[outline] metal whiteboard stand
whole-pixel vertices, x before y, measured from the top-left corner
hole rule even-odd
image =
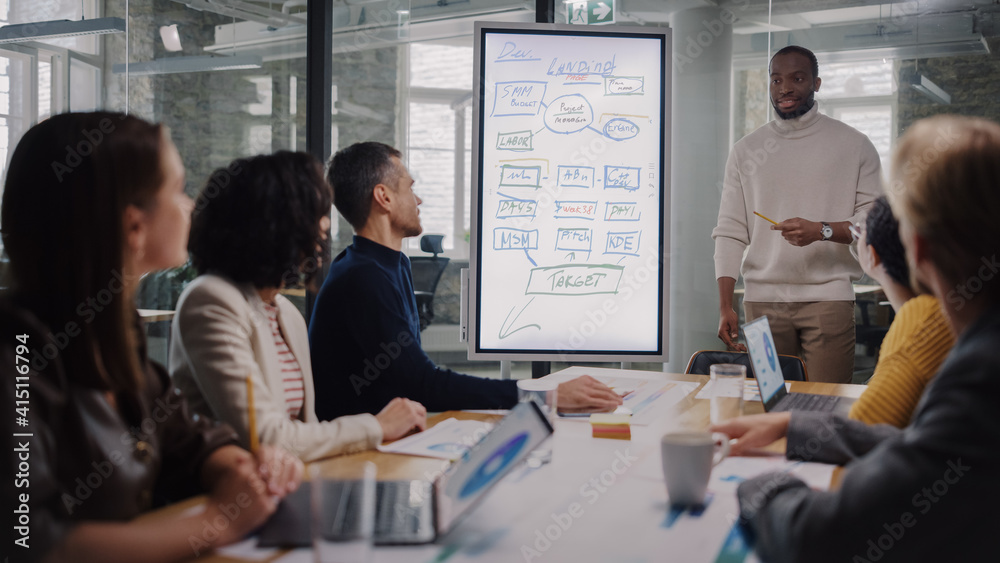
[[[512,360],[500,360],[501,374],[501,380],[508,380],[512,379]]]

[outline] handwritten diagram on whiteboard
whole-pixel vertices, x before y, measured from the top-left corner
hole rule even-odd
[[[545,352],[561,356],[568,354],[664,354],[664,233],[668,231],[665,180],[667,146],[665,78],[669,35],[555,30],[559,25],[538,29],[480,29],[477,55],[481,80],[478,102],[478,188],[474,188],[474,306],[473,332],[477,352],[502,351]]]

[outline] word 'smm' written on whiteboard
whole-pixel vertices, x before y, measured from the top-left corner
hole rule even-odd
[[[496,215],[497,219],[522,218],[535,218],[538,203],[534,200],[529,200],[513,198],[505,198],[498,201],[498,209]]]
[[[582,219],[592,221],[596,218],[598,206],[598,202],[596,201],[556,201],[556,211],[554,217],[558,219]]]
[[[558,176],[557,179],[557,185],[564,187],[593,188],[594,184],[594,168],[583,166],[567,166],[561,165],[557,167]]]
[[[541,166],[520,166],[504,165],[500,167],[500,176],[499,187],[523,187],[540,188],[541,170]]]
[[[503,133],[498,133],[496,149],[506,151],[523,152],[533,150],[533,135],[531,130],[519,131]]]
[[[510,82],[497,82],[495,90],[493,116],[499,117],[508,116],[533,116],[538,114],[541,108],[548,82],[542,81],[512,81]]]
[[[557,295],[570,296],[604,294],[616,294],[623,274],[624,266],[609,264],[602,265],[570,264],[556,266],[540,267],[531,269],[525,295]]]
[[[604,219],[607,221],[638,221],[641,217],[641,213],[637,202],[606,202]]]

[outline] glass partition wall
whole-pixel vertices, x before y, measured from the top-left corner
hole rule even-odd
[[[305,150],[305,123],[330,125],[333,151],[361,140],[376,140],[400,147],[417,183],[425,232],[444,235],[445,254],[452,259],[435,297],[435,321],[423,336],[425,346],[441,361],[458,362],[464,358],[464,345],[457,342],[459,269],[467,264],[471,157],[472,30],[474,21],[535,21],[535,2],[503,0],[333,0],[333,50],[328,56],[333,76],[331,116],[306,116],[306,0],[0,0],[0,25],[120,17],[122,30],[112,20],[102,34],[50,38],[28,33],[19,40],[0,42],[0,177],[13,148],[27,128],[55,112],[101,108],[124,111],[168,125],[187,168],[189,194],[196,194],[211,171],[237,157],[283,149]],[[916,119],[939,113],[955,113],[1000,119],[999,6],[992,0],[879,2],[860,0],[723,0],[717,3],[632,0],[615,2],[618,25],[667,26],[673,28],[672,269],[670,371],[682,371],[692,351],[720,348],[711,231],[716,222],[724,163],[732,143],[771,119],[766,67],[769,55],[784,45],[799,44],[817,52],[823,85],[816,97],[822,111],[868,134],[886,165],[896,138]],[[170,311],[193,272],[187,267],[148,277],[139,296],[139,307]],[[351,242],[352,230],[333,213],[333,255]],[[150,332],[165,347],[167,322]],[[556,22],[566,22],[565,3],[556,1]],[[303,289],[287,292],[304,308]],[[418,238],[405,251],[420,255]]]

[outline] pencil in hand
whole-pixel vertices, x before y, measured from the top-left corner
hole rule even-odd
[[[774,225],[778,225],[778,222],[775,221],[755,211],[753,213],[759,217],[773,224]]]
[[[259,447],[259,441],[256,424],[256,416],[254,400],[253,385],[252,377],[248,374],[246,377],[248,420],[248,427],[250,452],[257,455]]]

